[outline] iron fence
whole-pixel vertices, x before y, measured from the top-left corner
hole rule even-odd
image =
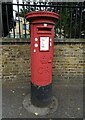
[[[29,23],[30,22],[26,21],[25,15],[27,12],[36,11],[49,11],[56,12],[60,14],[60,19],[55,25],[55,37],[58,38],[62,39],[65,38],[85,38],[85,3],[83,2],[47,2],[31,2],[33,3],[27,2],[23,2],[21,5],[18,1],[16,4],[11,2],[2,2],[4,3],[0,3],[0,5],[2,9],[2,14],[1,12],[2,20],[2,37],[11,38],[28,38],[30,36]]]

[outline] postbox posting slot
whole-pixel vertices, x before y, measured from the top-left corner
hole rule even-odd
[[[51,34],[51,29],[53,28],[49,27],[41,27],[43,26],[37,28],[37,33],[46,33],[44,34],[49,33]]]

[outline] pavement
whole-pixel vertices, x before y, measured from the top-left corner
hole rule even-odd
[[[5,118],[48,118],[50,120],[53,118],[83,118],[83,85],[81,84],[70,85],[68,84],[59,84],[54,82],[53,85],[53,95],[57,98],[58,102],[58,107],[56,111],[56,112],[53,113],[48,115],[42,116],[41,116],[38,114],[36,114],[36,115],[27,111],[23,106],[23,104],[22,104],[24,99],[26,95],[30,93],[30,83],[28,83],[24,85],[19,86],[19,84],[14,86],[10,84],[8,86],[4,85],[3,84],[2,91],[2,117]]]

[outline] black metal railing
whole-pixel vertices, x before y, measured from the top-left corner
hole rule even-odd
[[[2,37],[13,38],[28,38],[30,35],[29,27],[29,23],[26,20],[25,15],[27,12],[36,11],[50,11],[55,12],[60,14],[60,19],[55,25],[55,37],[59,39],[68,38],[85,38],[85,3],[83,2],[31,2],[33,3],[27,2],[23,2],[21,5],[18,1],[15,5],[15,3],[7,2],[3,2],[5,3],[0,3],[0,4],[2,7],[2,29],[3,27],[2,33]],[[16,6],[16,11],[15,9]]]

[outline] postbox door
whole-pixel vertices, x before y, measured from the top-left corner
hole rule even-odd
[[[32,58],[32,66],[31,64],[32,70],[32,80],[33,84],[39,85],[41,86],[46,85],[52,82],[52,68],[53,52],[54,41],[53,34],[54,33],[53,30],[54,30],[53,26],[49,26],[51,27],[45,29],[45,27],[41,29],[41,27],[35,27],[36,32],[37,31],[34,38],[34,41],[32,41],[33,45],[32,43],[32,49],[33,53],[31,54]]]

